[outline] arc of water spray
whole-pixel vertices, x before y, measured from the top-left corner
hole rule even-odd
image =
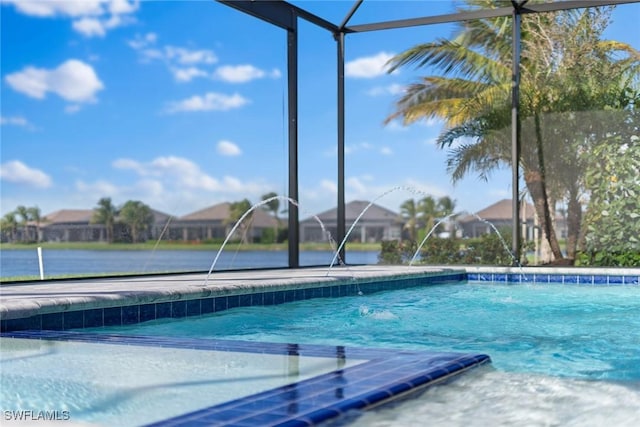
[[[494,230],[501,242],[503,246],[507,252],[511,257],[518,267],[522,268],[522,266],[520,262],[515,256],[511,250],[494,224],[484,219],[474,212],[472,215],[479,220],[484,223],[488,225]]]
[[[286,196],[273,196],[255,204],[242,215],[234,225],[223,242],[214,259],[206,277],[205,282],[205,286],[207,285],[210,276],[224,248],[236,230],[245,218],[252,212],[259,207],[267,204],[274,200],[284,200],[292,204],[298,208],[300,208],[298,202],[291,198]],[[332,238],[330,233],[325,227],[321,220],[315,215],[311,215],[319,224],[328,240],[332,250],[335,250],[335,243]],[[334,261],[335,263],[335,256]]]
[[[501,235],[497,229],[494,224],[481,217],[476,213],[471,214],[480,221],[490,226],[496,234],[500,240],[504,248],[514,261],[518,267],[522,268],[521,263],[516,258]],[[411,266],[417,257],[422,247],[428,239],[438,226],[450,217],[458,214],[452,213],[438,222],[434,226],[431,230],[425,237],[419,246],[409,264]]]
[[[331,263],[326,274],[327,277],[339,254],[346,242],[353,229],[354,229],[359,220],[374,203],[383,197],[395,191],[400,190],[405,190],[410,192],[414,194],[427,195],[429,194],[421,191],[411,187],[403,186],[396,186],[384,192],[371,201],[361,212],[355,220],[351,226],[346,234],[337,250]]]
[[[441,224],[451,217],[457,215],[457,213],[452,213],[443,218],[437,222],[427,234],[418,247],[411,260],[408,265],[411,266],[417,257],[426,241],[433,233],[438,227]]]
[[[159,244],[168,228],[170,223],[173,218],[173,216],[169,216],[166,223],[157,240],[152,250],[152,252],[145,263],[143,267],[143,272],[146,272],[146,269],[150,260],[154,257],[155,253],[156,250]]]
[[[522,267],[520,263],[516,258],[508,246],[495,226],[495,225],[479,216],[477,213],[472,213],[473,216],[482,222],[490,226],[494,230],[496,234],[499,238],[503,246],[507,252],[519,267]],[[437,228],[440,224],[447,220],[450,216],[451,217],[458,214],[452,213],[438,222],[434,226],[422,241],[414,255],[409,263],[410,267],[419,254],[422,247],[426,241]]]

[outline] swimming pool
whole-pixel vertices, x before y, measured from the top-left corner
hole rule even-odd
[[[295,388],[297,395],[315,399],[308,391],[317,389],[322,382],[336,394],[349,391],[344,385],[388,371],[393,382],[383,385],[382,391],[407,385],[397,379],[411,372],[413,379],[421,376],[421,369],[432,369],[434,360],[424,354],[439,350],[456,354],[488,350],[494,365],[474,370],[446,385],[428,388],[421,397],[363,413],[362,417],[349,420],[358,425],[417,425],[427,421],[440,425],[600,425],[603,418],[615,425],[635,425],[640,418],[640,381],[638,377],[638,304],[640,293],[637,270],[622,276],[542,274],[540,268],[529,276],[478,272],[467,275],[480,281],[499,280],[492,284],[473,282],[442,285],[436,284],[461,275],[454,271],[418,278],[414,274],[402,280],[394,270],[390,279],[370,283],[354,279],[355,273],[367,274],[367,270],[349,272],[350,279],[319,286],[316,274],[305,269],[304,273],[315,277],[306,285],[258,289],[252,284],[251,297],[237,294],[237,287],[220,289],[214,298],[211,290],[201,291],[201,278],[197,278],[197,295],[206,299],[177,301],[172,290],[170,304],[150,294],[153,282],[145,283],[137,311],[138,322],[149,318],[149,307],[157,317],[181,317],[112,328],[83,329],[64,338],[86,343],[164,346],[214,351],[220,339],[254,348],[256,354],[275,347],[273,354],[288,355],[288,343],[295,342],[303,349],[301,356],[327,358],[334,365],[336,348],[347,348],[353,367],[315,376],[323,381]],[[75,289],[58,286],[64,311],[12,320],[3,316],[3,331],[13,327],[48,329],[133,323],[131,307],[96,309],[96,300],[105,295],[111,305],[121,287],[128,295],[138,280],[117,280],[109,293],[103,289],[88,295],[86,281]],[[32,297],[18,301],[16,312],[34,314]],[[280,388],[281,397],[291,405],[291,385]],[[257,277],[280,276],[280,283],[286,280],[281,272],[257,272]],[[186,276],[179,276],[183,299],[190,282]],[[53,293],[53,285],[48,285],[46,296],[36,304],[43,307]],[[23,297],[39,294],[24,287],[14,290]],[[56,339],[55,332],[42,331],[46,339]],[[86,305],[73,307],[69,295]],[[38,332],[26,331],[26,336],[39,339]],[[567,285],[549,284],[550,279],[559,279]],[[358,376],[350,377],[350,371],[363,368]],[[520,285],[506,285],[506,280],[517,280]],[[397,367],[406,369],[401,375],[394,371]],[[190,425],[183,416],[180,425]],[[419,358],[423,366],[413,365]]]
[[[93,332],[128,334],[242,340],[246,341],[358,346],[368,348],[378,347],[417,350],[480,352],[490,354],[495,368],[511,372],[533,372],[543,374],[595,380],[640,380],[640,287],[587,287],[575,285],[526,285],[463,283],[409,288],[341,298],[322,298],[291,302],[277,306],[240,307],[207,316],[147,322],[142,324],[110,328],[84,329]]]
[[[449,385],[428,391],[419,399],[408,401],[394,409],[381,409],[358,420],[357,426],[414,425],[419,418],[447,425],[597,425],[614,420],[614,425],[635,425],[640,419],[640,288],[634,286],[516,285],[463,282],[458,284],[435,285],[424,288],[411,288],[336,299],[317,299],[292,302],[276,307],[238,307],[221,314],[105,329],[100,331],[144,335],[210,338],[265,342],[292,342],[329,345],[343,344],[352,346],[396,349],[477,352],[491,355],[493,367],[471,373]]]

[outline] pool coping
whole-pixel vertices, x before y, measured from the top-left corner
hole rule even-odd
[[[160,318],[175,318],[212,313],[239,306],[260,305],[271,305],[312,298],[356,295],[364,290],[372,292],[400,287],[417,286],[426,282],[437,283],[462,280],[465,270],[445,268],[394,266],[358,266],[333,268],[328,276],[326,268],[261,270],[217,272],[208,278],[206,273],[116,278],[103,278],[46,282],[29,282],[25,284],[0,286],[0,317],[1,331],[25,329],[45,329],[60,330],[129,324]]]
[[[226,272],[216,272],[208,277],[203,273],[46,281],[0,286],[0,332],[19,330],[64,330],[93,327],[128,325],[161,318],[176,318],[213,313],[240,306],[273,305],[299,300],[323,297],[339,297],[399,288],[466,280],[470,281],[539,284],[552,283],[586,285],[640,285],[640,268],[613,269],[537,267],[513,267],[467,266],[456,268],[445,266],[371,266],[340,266],[330,270],[326,268],[249,270]]]
[[[268,343],[222,340],[166,337],[131,336],[65,331],[18,331],[1,334],[3,338],[16,338],[84,342],[187,349],[276,354],[300,357],[310,356],[336,359],[338,365],[347,358],[365,361],[349,367],[340,367],[333,371],[310,378],[148,424],[148,426],[176,426],[218,425],[244,427],[254,427],[258,425],[287,426],[310,426],[343,416],[349,412],[367,409],[396,399],[450,379],[468,370],[491,362],[488,355],[447,352],[433,352],[300,344]]]

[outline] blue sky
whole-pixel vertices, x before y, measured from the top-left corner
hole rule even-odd
[[[183,215],[218,203],[246,198],[255,203],[270,191],[286,196],[288,176],[286,118],[286,37],[284,31],[214,1],[152,1],[108,0],[58,1],[2,0],[1,129],[1,214],[22,206],[38,206],[44,215],[60,209],[91,209],[101,197],[110,197],[117,206],[129,200],[141,200],[153,208],[174,215]],[[389,76],[383,66],[390,57],[418,43],[453,34],[451,24],[347,36],[346,55],[346,182],[347,200],[369,200],[398,211],[403,199],[451,195],[459,210],[476,211],[511,194],[509,170],[495,172],[488,183],[471,176],[453,186],[446,172],[446,153],[433,144],[442,127],[436,120],[404,128],[396,123],[383,125],[403,87],[429,71],[404,69]],[[336,44],[329,33],[301,20],[299,46],[299,165],[301,217],[336,206]],[[453,12],[456,3],[449,1],[365,1],[350,23],[354,24]],[[638,24],[640,4],[618,6],[607,36],[640,48]],[[354,3],[350,1],[292,1],[338,25]],[[415,189],[390,191],[397,186]]]

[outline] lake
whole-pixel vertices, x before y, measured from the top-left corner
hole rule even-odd
[[[65,250],[43,249],[43,267],[45,277],[65,275],[78,275],[112,273],[157,273],[166,272],[209,271],[218,251],[186,250],[79,250],[71,249]],[[222,270],[252,268],[288,267],[288,251],[223,251],[217,261],[214,270]],[[0,251],[0,277],[4,279],[19,276],[39,276],[37,249]],[[324,265],[328,268],[336,252],[330,251],[300,251],[300,266]],[[347,260],[349,264],[378,264],[378,251],[347,251]]]

